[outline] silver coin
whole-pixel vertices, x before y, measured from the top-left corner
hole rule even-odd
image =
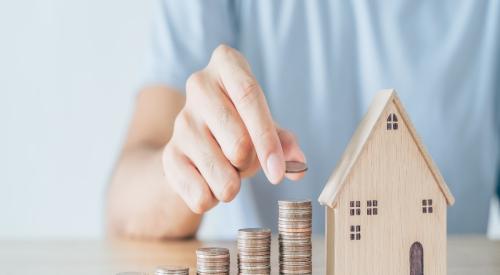
[[[263,233],[266,234],[271,234],[271,230],[268,228],[244,228],[237,231],[240,233],[257,234]]]
[[[204,247],[196,250],[197,260],[197,274],[222,274],[226,275],[229,274],[230,260],[229,250],[227,248],[211,247]]]
[[[212,256],[229,255],[229,251],[227,248],[211,247],[204,247],[196,250],[196,251],[197,256]]]
[[[175,274],[180,275],[189,275],[189,268],[187,267],[175,266],[167,265],[163,265],[165,266],[160,266],[156,268],[155,275],[171,275]]]
[[[307,164],[297,161],[287,161],[285,162],[286,170],[285,168],[286,173],[300,173],[304,172],[308,170],[308,168]]]
[[[238,254],[237,265],[238,263],[238,274],[259,274],[268,275],[271,271],[271,265],[270,261],[271,255],[271,230],[267,228],[245,228],[239,230],[237,242]]]
[[[278,201],[278,207],[279,213],[278,224],[279,234],[278,238],[279,244],[279,262],[280,274],[312,274],[312,243],[311,239],[312,229],[312,205],[310,200],[304,200],[302,201]]]

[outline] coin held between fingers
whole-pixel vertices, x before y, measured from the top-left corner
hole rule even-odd
[[[296,161],[287,161],[285,162],[286,168],[286,173],[300,173],[305,172],[309,169],[308,168],[307,164],[302,162]]]

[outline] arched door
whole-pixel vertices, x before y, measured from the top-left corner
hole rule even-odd
[[[410,275],[422,275],[424,274],[423,267],[423,247],[421,243],[417,242],[413,243],[410,249]]]

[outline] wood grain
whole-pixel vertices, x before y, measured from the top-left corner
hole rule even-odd
[[[352,137],[345,151],[320,195],[319,202],[323,205],[327,205],[332,208],[336,207],[337,201],[339,198],[339,194],[348,182],[347,178],[351,172],[356,171],[355,165],[367,145],[375,132],[382,127],[386,130],[386,118],[389,113],[388,109],[392,108],[393,110],[397,109],[399,122],[403,122],[410,134],[409,137],[416,145],[420,154],[424,159],[446,199],[448,204],[452,205],[454,202],[454,198],[444,180],[439,170],[428,153],[401,102],[394,89],[390,89],[380,91],[373,100],[369,108]],[[403,142],[408,142],[411,140],[403,140]]]
[[[377,94],[369,109],[352,138],[345,152],[320,196],[319,201],[326,206],[327,235],[327,275],[350,274],[354,275],[375,274],[387,275],[414,274],[438,275],[447,274],[446,249],[447,206],[453,204],[454,199],[437,167],[426,150],[394,90],[385,90]],[[422,251],[411,250],[417,243]],[[417,256],[421,258],[420,262],[414,261]]]
[[[219,246],[231,248],[231,256],[232,274],[236,274],[235,266],[236,254],[236,241],[204,242],[195,240],[183,241],[148,242],[86,240],[70,241],[5,241],[0,241],[0,274],[11,275],[31,274],[44,275],[113,275],[121,271],[134,270],[152,272],[155,266],[162,264],[168,264],[187,265],[191,267],[191,274],[194,274],[196,248],[203,246]],[[500,275],[500,241],[490,241],[481,236],[453,236],[449,238],[448,275],[469,275],[473,274],[490,275]],[[313,251],[313,274],[325,274],[324,257],[324,237],[315,237]],[[273,237],[273,265],[272,274],[278,274],[277,261],[277,239]]]
[[[400,118],[398,130],[386,131],[385,118],[392,114],[396,114],[401,118],[401,112],[392,101],[382,112],[383,120],[377,123],[347,178],[342,190],[338,195],[336,207],[327,211],[333,212],[334,222],[328,220],[327,225],[335,227],[334,242],[332,255],[335,261],[334,270],[329,275],[350,274],[354,275],[373,274],[397,275],[410,273],[410,248],[414,242],[419,242],[423,245],[424,255],[424,275],[437,275],[446,274],[446,220],[447,202],[427,162],[413,138],[407,123]],[[367,215],[367,201],[377,200],[378,215]],[[361,240],[350,240],[351,226],[361,227]],[[350,215],[351,203],[360,201],[361,215]],[[433,213],[423,213],[423,201],[432,200]]]

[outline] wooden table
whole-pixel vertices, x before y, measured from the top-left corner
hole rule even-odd
[[[73,241],[6,241],[0,241],[0,275],[15,275],[19,274],[36,275],[113,275],[120,271],[147,271],[151,274],[155,266],[162,264],[186,265],[191,267],[191,274],[195,274],[194,270],[196,262],[194,250],[201,246],[219,246],[231,248],[231,256],[232,274],[236,274],[235,242],[201,242],[196,240],[182,241],[147,242],[83,240]],[[448,274],[467,275],[487,275],[500,274],[500,241],[490,241],[480,236],[454,236],[449,238],[449,270]],[[314,268],[313,274],[324,274],[323,264],[324,260],[323,256],[324,246],[322,237],[315,237],[314,242],[313,260]],[[273,274],[278,274],[276,253],[273,257]],[[273,238],[273,252],[276,252],[277,240]]]

